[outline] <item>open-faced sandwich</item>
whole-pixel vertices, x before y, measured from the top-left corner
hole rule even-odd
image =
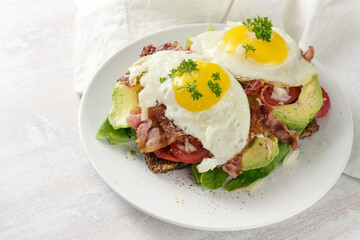
[[[184,50],[178,42],[169,43],[156,47],[149,45],[144,47],[139,60],[130,66],[118,80],[112,94],[113,105],[105,121],[98,131],[97,137],[108,137],[110,145],[136,140],[138,148],[144,155],[149,169],[155,173],[162,173],[192,165],[192,169],[196,182],[209,189],[217,189],[223,186],[229,191],[245,187],[257,180],[265,177],[278,166],[289,152],[298,148],[298,140],[316,132],[319,128],[315,118],[325,116],[330,106],[329,98],[318,82],[318,73],[311,61],[314,55],[313,46],[303,53],[292,38],[281,30],[273,27],[268,18],[257,17],[242,23],[229,22],[224,30],[216,31],[210,26],[207,31],[197,36],[188,38]]]

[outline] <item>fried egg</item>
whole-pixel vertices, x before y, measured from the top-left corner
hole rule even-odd
[[[166,107],[165,116],[169,119],[173,121],[175,125],[186,133],[200,140],[203,146],[213,154],[213,157],[204,159],[198,166],[201,172],[205,172],[217,166],[225,163],[234,156],[240,152],[246,146],[248,139],[250,124],[250,113],[248,101],[246,94],[241,86],[230,72],[220,65],[209,61],[206,57],[186,51],[162,51],[145,57],[141,59],[128,69],[130,73],[129,81],[133,84],[140,83],[143,88],[139,94],[139,105],[144,113],[149,108],[158,104],[164,104]],[[169,76],[172,69],[177,69],[183,60],[188,61],[190,59],[195,62],[197,70],[190,72],[192,73],[175,74],[173,78]],[[217,82],[221,92],[217,94],[209,87],[209,80]],[[194,98],[195,89],[201,95],[198,99]],[[217,75],[220,79],[216,81],[213,74]],[[196,86],[191,92],[189,86]]]
[[[226,67],[235,77],[241,81],[245,81],[259,79],[282,86],[300,86],[309,82],[314,78],[318,76],[318,72],[313,65],[305,60],[301,55],[301,51],[294,40],[287,34],[280,29],[276,28],[272,28],[272,36],[270,42],[257,39],[254,32],[248,30],[246,26],[238,22],[228,22],[226,29],[219,31],[208,31],[190,39],[193,43],[190,50],[208,57],[213,61]],[[245,48],[246,44],[252,45],[255,50],[246,52]]]

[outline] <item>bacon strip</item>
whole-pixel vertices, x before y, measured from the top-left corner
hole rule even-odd
[[[141,121],[141,107],[135,107],[127,118],[127,122],[137,133],[137,141],[138,147],[141,152],[153,152],[159,149],[167,146],[176,141],[176,139],[185,134],[180,130],[165,116],[165,112],[166,108],[162,103],[161,105],[157,105],[148,109],[148,119],[144,121]]]
[[[274,110],[272,108],[271,111],[269,111],[268,115],[265,121],[263,122],[266,127],[270,130],[271,130],[275,137],[277,137],[280,141],[288,143],[291,147],[292,150],[296,150],[298,147],[298,143],[299,137],[295,130],[291,130],[287,128],[287,127],[283,122],[278,119],[277,119],[272,116]]]
[[[222,167],[223,170],[229,174],[232,178],[236,178],[237,176],[241,174],[242,170],[242,160],[243,156],[246,152],[248,148],[247,149],[247,145],[243,150],[231,159],[226,162]]]
[[[313,58],[315,53],[314,48],[313,46],[309,46],[307,51],[304,53],[302,53],[303,58],[307,61],[310,62],[311,62],[311,61]]]
[[[183,49],[178,41],[176,41],[173,43],[169,42],[161,45],[157,47],[156,47],[151,44],[144,47],[142,53],[141,51],[140,57],[145,57],[143,56],[151,55],[159,51],[173,50],[176,51],[182,51]]]

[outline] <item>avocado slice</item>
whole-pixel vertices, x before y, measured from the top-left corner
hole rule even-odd
[[[269,139],[271,138],[264,136],[266,137],[255,137],[250,143],[248,149],[244,155],[242,162],[243,162],[243,171],[264,167],[265,166],[275,158],[279,153],[278,143],[278,139],[274,137],[274,139]]]
[[[282,106],[274,106],[273,117],[278,119],[285,123],[288,128],[296,130],[303,129],[308,125],[315,115],[320,109],[323,103],[321,87],[319,83],[317,78],[313,78],[311,82],[303,86],[300,94],[297,101],[294,103]]]
[[[269,165],[279,154],[279,144],[277,138],[271,139],[269,136],[269,131],[264,133],[265,136],[258,136],[254,138],[251,142],[247,151],[244,155],[242,162],[243,162],[243,170],[244,172],[255,169],[260,169],[264,167]],[[229,175],[220,168],[215,168],[203,173],[199,173],[196,166],[199,164],[197,163],[192,165],[192,171],[196,181],[196,183],[201,184],[205,188],[214,190],[219,188],[224,185]]]
[[[133,108],[139,105],[138,100],[138,95],[141,90],[140,84],[133,86],[128,86],[121,82],[118,82],[113,90],[112,95],[113,104],[108,115],[108,122],[112,125],[114,129],[127,128],[130,126],[126,123],[126,119],[130,112]]]

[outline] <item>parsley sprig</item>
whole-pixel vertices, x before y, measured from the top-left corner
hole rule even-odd
[[[198,91],[196,83],[196,80],[195,80],[190,84],[188,81],[187,85],[182,86],[177,88],[176,90],[181,90],[179,89],[187,88],[187,91],[192,94],[191,95],[192,99],[195,101],[200,100],[198,99],[204,96]]]
[[[198,64],[194,61],[191,59],[187,59],[189,60],[183,60],[180,64],[176,69],[172,69],[170,74],[169,75],[172,79],[177,72],[181,77],[184,73],[185,73],[189,74],[191,77],[191,73],[194,71],[198,71],[199,69],[197,68]]]
[[[200,70],[196,67],[198,66],[196,62],[191,59],[187,59],[189,60],[183,60],[177,68],[172,69],[168,75],[171,79],[174,79],[176,73],[177,74],[178,73],[181,77],[184,73],[188,73],[191,77],[191,73],[194,71],[196,71]],[[163,77],[159,79],[162,84],[166,79],[164,80],[163,81],[164,77]]]
[[[216,72],[212,74],[212,77],[214,81],[210,80],[208,81],[208,85],[209,87],[216,96],[217,97],[219,98],[222,92],[222,90],[218,82],[216,81],[220,81],[220,76],[219,72]]]
[[[184,73],[185,73],[189,74],[191,77],[191,73],[194,71],[198,71],[199,69],[197,68],[198,64],[194,61],[191,59],[186,60],[188,61],[184,60],[180,63],[180,64],[177,69],[177,71],[181,77]]]
[[[168,75],[172,80],[177,72],[177,69],[172,69],[170,73]]]
[[[271,38],[272,30],[272,25],[271,20],[267,19],[269,18],[267,17],[262,18],[258,16],[258,18],[253,18],[253,20],[252,20],[248,18],[245,23],[244,21],[243,23],[247,28],[250,31],[254,32],[257,39],[260,39],[265,41],[270,42]]]
[[[196,67],[198,66],[196,62],[191,59],[186,60],[183,60],[177,68],[172,69],[168,75],[171,79],[174,79],[176,73],[177,74],[178,73],[181,77],[184,73],[188,73],[191,77],[191,73],[194,71],[196,71],[200,70]],[[159,79],[160,83],[161,83],[165,82],[166,78],[164,77],[162,77]]]
[[[241,46],[245,49],[246,53],[245,51],[246,59],[248,56],[248,52],[251,51],[255,52],[256,49],[255,49],[253,45],[249,44],[246,44]]]
[[[212,77],[216,82],[216,80],[220,80],[220,73],[218,72],[214,72],[216,73],[212,73]]]

